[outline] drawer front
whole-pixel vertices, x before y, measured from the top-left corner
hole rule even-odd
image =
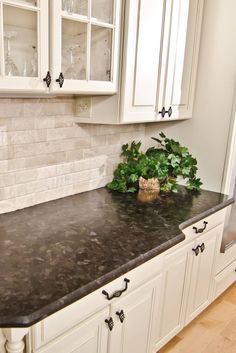
[[[205,217],[188,227],[182,230],[188,239],[194,239],[200,235],[201,235],[214,228],[220,224],[224,223],[226,209],[221,209],[223,210],[218,211],[211,215],[207,217]]]
[[[220,253],[217,255],[216,266],[216,274],[218,274],[219,273],[231,263],[234,261],[236,261],[236,243],[233,244],[233,245],[228,248],[225,252],[226,253]]]
[[[87,320],[59,337],[35,352],[40,353],[77,353],[81,352],[88,353],[103,353],[107,351],[107,346],[109,330],[105,322],[109,315],[109,310],[107,308]]]
[[[119,297],[123,297],[127,294],[131,293],[133,290],[154,277],[162,271],[163,256],[162,254],[148,261],[111,282],[72,304],[71,304],[55,313],[33,326],[31,330],[31,343],[34,350],[37,349],[78,324],[90,316],[102,309],[107,307],[112,303],[119,299]],[[107,295],[109,298],[119,291],[120,296],[109,300],[107,299]],[[108,294],[102,294],[103,290]],[[126,283],[125,278],[130,281]]]
[[[220,295],[232,284],[236,281],[236,261],[235,261],[226,268],[218,275],[216,276],[215,281],[215,298],[216,298]]]

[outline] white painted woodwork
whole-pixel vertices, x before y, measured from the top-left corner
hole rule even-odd
[[[182,328],[184,323],[183,312],[183,301],[187,299],[186,294],[186,276],[191,246],[189,244],[181,248],[166,256],[164,262],[162,296],[159,316],[161,316],[161,320],[159,320],[159,326],[156,330],[155,341],[155,349],[156,351],[177,334]]]
[[[122,124],[161,121],[191,118],[193,106],[195,89],[202,18],[204,0],[148,0],[125,1],[124,35],[122,59],[121,83],[118,97],[93,97],[90,110],[76,113],[77,121],[84,123]],[[164,106],[167,111],[171,106],[172,112],[170,118],[167,113],[163,119],[159,112]]]
[[[203,219],[197,221],[193,224],[183,229],[183,233],[185,234],[187,238],[192,240],[197,238],[198,236],[199,238],[199,233],[196,233],[196,231],[192,227],[196,227],[198,230],[204,227],[204,221],[208,222],[207,223],[206,228],[202,233],[200,233],[202,235],[206,233],[210,230],[223,223],[224,223],[225,218],[226,208],[224,208],[208,216]]]
[[[122,81],[121,90],[121,122],[136,122],[155,121],[155,116],[156,96],[160,49],[162,32],[163,10],[164,1],[149,0],[148,2],[144,0],[126,1],[125,14],[125,27],[124,40],[123,63]]]
[[[113,94],[117,91],[118,75],[120,37],[121,27],[120,29],[121,13],[121,0],[114,0],[114,19],[113,24],[103,22],[91,17],[91,8],[92,2],[88,1],[89,10],[88,12],[88,16],[74,14],[70,14],[61,10],[61,1],[55,0],[51,0],[50,3],[51,14],[50,19],[50,38],[51,42],[50,49],[50,69],[52,76],[52,84],[49,90],[54,93],[85,94]],[[87,40],[87,45],[85,45],[86,57],[86,79],[66,79],[61,89],[56,81],[61,71],[64,75],[62,68],[62,20],[66,18],[68,25],[71,21],[71,31],[75,30],[76,25],[84,24],[87,34],[81,32]],[[93,24],[102,28],[106,28],[111,29],[113,33],[112,37],[111,60],[111,77],[110,81],[96,81],[90,79],[90,59],[92,54],[91,51],[91,27]],[[96,57],[94,63],[99,66],[101,60],[96,60]],[[70,34],[76,35],[76,32]]]
[[[218,297],[220,295],[232,284],[236,281],[236,260],[235,260],[229,265],[220,273],[216,276],[214,286],[214,299]],[[236,256],[234,256],[234,260],[236,258]]]
[[[25,328],[6,328],[8,329],[3,329],[3,332],[6,338],[6,352],[9,353],[24,353],[25,344],[24,343],[24,338],[27,333],[28,335],[29,329]]]
[[[111,315],[114,319],[115,326],[114,327],[114,331],[110,335],[110,339],[108,353],[128,353],[132,352],[139,353],[147,353],[151,351],[152,347],[152,322],[153,312],[155,312],[155,305],[158,306],[158,302],[157,297],[160,297],[160,292],[162,276],[160,274],[159,276],[137,289],[130,294],[111,304]],[[122,309],[124,312],[125,318],[122,324],[116,312],[120,312]]]
[[[15,62],[22,65],[22,59],[20,55],[21,51],[26,50],[24,47],[26,39],[30,39],[34,35],[37,39],[38,67],[38,73],[37,77],[26,77],[20,76],[14,77],[4,75],[4,55],[1,55],[0,86],[0,93],[9,94],[34,94],[47,93],[48,89],[43,79],[46,75],[49,68],[49,53],[48,46],[49,48],[48,35],[49,37],[48,28],[48,0],[39,1],[39,5],[35,7],[26,2],[18,2],[11,0],[0,0],[0,52],[4,53],[3,29],[4,17],[3,7],[9,4],[14,15],[6,19],[6,24],[8,24],[8,30],[13,30],[17,32],[18,50],[12,58]],[[34,24],[27,22],[28,18],[22,19],[22,11],[24,10],[35,15],[37,23]]]
[[[124,278],[126,277],[130,280],[127,291],[121,295],[123,296],[132,292],[137,288],[158,275],[162,271],[163,265],[163,254],[162,254],[146,262],[145,265],[141,265],[97,290],[92,293],[48,317],[34,325],[31,330],[32,340],[32,346],[34,350],[38,349],[60,335],[64,333],[72,327],[77,325],[98,311],[107,307],[110,303],[102,293],[102,290],[106,290],[110,295],[116,291],[124,288]]]
[[[168,120],[187,118],[191,118],[193,106],[197,69],[200,40],[200,32],[204,0],[167,0],[166,5],[166,17],[163,34],[163,42],[159,80],[159,88],[157,98],[157,108],[160,112],[164,106],[167,111],[171,106],[172,114],[169,118],[167,113],[163,119],[159,113],[159,119]]]
[[[39,353],[79,353],[103,353],[107,351],[108,333],[108,328],[105,321],[109,316],[109,309],[107,308],[96,314],[87,320],[53,341],[46,346],[37,351]]]
[[[198,237],[192,247],[195,248],[203,243],[205,244],[205,250],[202,252],[200,251],[198,256],[195,255],[194,251],[192,251],[192,268],[190,281],[189,285],[189,289],[188,302],[186,316],[186,323],[188,323],[194,319],[198,314],[210,304],[211,300],[211,292],[213,284],[214,274],[214,266],[218,241],[221,238],[223,230],[223,224],[218,226],[207,232],[203,235]]]

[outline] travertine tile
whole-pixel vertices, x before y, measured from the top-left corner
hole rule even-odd
[[[50,99],[45,98],[23,99],[13,98],[0,99],[0,213],[8,212],[40,203],[67,196],[75,193],[94,189],[106,185],[112,178],[113,171],[121,160],[121,144],[137,139],[145,138],[145,125],[141,124],[121,126],[79,124],[75,123],[74,112],[74,97],[55,97]]]

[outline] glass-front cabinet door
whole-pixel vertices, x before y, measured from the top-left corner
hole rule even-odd
[[[48,65],[49,61],[48,56],[48,0],[0,0],[0,94],[18,93],[25,92],[23,93],[47,92],[50,78],[48,73],[49,69]]]
[[[117,91],[118,62],[119,50],[120,24],[121,0],[51,0],[51,40],[50,51],[52,80],[51,90],[58,93],[62,92],[73,93],[111,94]]]

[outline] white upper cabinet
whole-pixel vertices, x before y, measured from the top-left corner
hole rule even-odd
[[[47,92],[47,85],[44,79],[49,71],[48,62],[48,0],[8,0],[4,1],[0,0],[0,90],[0,94],[18,93]]]
[[[124,28],[121,81],[118,97],[95,97],[91,98],[92,110],[82,111],[77,110],[78,122],[119,124],[149,122],[191,118],[194,100],[202,17],[204,0],[131,0],[125,1]],[[84,106],[84,102],[78,102],[78,106]]]
[[[192,113],[199,47],[203,0],[177,0],[155,1],[135,0],[126,2],[126,23],[124,45],[124,54],[121,97],[121,122],[138,122],[166,120],[180,118],[190,118]]]
[[[197,68],[200,37],[200,33],[203,5],[203,0],[166,0],[165,19],[163,34],[163,40],[160,69],[159,82],[159,86],[157,98],[157,113],[159,113],[159,118],[164,119],[191,118],[193,105]]]
[[[59,93],[111,94],[117,92],[117,81],[119,50],[120,17],[121,11],[121,0],[57,0],[51,0],[51,16],[50,29],[51,33],[50,42],[50,63],[52,79],[51,91]]]
[[[155,118],[155,112],[157,88],[160,49],[162,30],[163,12],[164,0],[151,0],[147,1],[143,0],[126,1],[125,14],[125,25],[122,80],[121,91],[121,122],[136,122],[153,121]]]

